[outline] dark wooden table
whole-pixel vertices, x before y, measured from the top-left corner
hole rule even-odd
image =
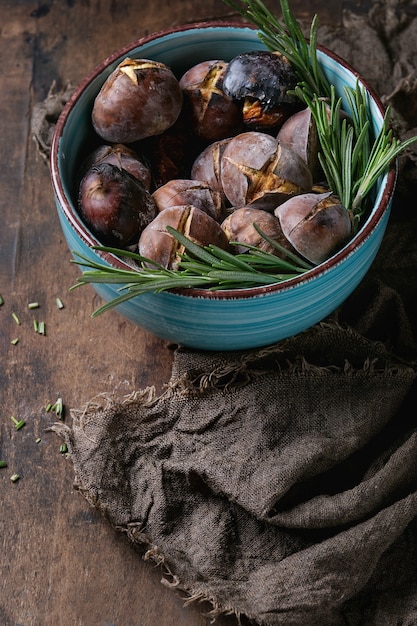
[[[53,200],[48,167],[39,155],[30,129],[34,106],[44,99],[54,79],[59,87],[68,82],[75,86],[100,61],[124,45],[148,33],[188,22],[236,17],[221,0],[78,0],[56,1],[0,0],[1,116],[0,219],[0,365],[0,460],[8,464],[0,469],[0,626],[199,626],[206,623],[201,605],[183,606],[182,596],[160,585],[161,573],[143,561],[123,536],[117,534],[73,488],[73,473],[70,460],[60,451],[61,440],[46,430],[58,417],[46,407],[61,398],[66,410],[64,417],[70,424],[69,407],[80,407],[96,395],[106,392],[128,393],[153,384],[159,389],[169,380],[173,352],[165,342],[123,320],[115,311],[93,320],[90,315],[100,302],[90,286],[68,293],[80,272],[70,261],[70,254],[61,232]],[[343,4],[337,0],[295,0],[292,6],[296,16],[308,20],[318,11],[322,23],[340,21]],[[45,335],[35,330],[34,320],[45,324]],[[220,626],[235,623],[229,617],[219,620]],[[20,430],[14,423],[22,419],[26,423]],[[29,308],[29,303],[39,303],[39,308]],[[57,307],[57,297],[65,307]]]

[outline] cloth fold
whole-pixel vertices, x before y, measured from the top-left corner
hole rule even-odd
[[[253,351],[209,353],[178,347],[166,389],[158,398],[151,387],[125,397],[99,396],[80,409],[72,409],[72,425],[58,423],[52,428],[66,441],[74,467],[76,488],[143,552],[144,557],[162,566],[165,584],[185,592],[190,601],[205,599],[212,603],[211,617],[232,613],[242,622],[267,626],[412,626],[417,624],[417,429],[415,408],[417,397],[417,220],[415,213],[417,148],[401,158],[398,188],[390,223],[379,253],[368,275],[338,311],[317,326],[277,344]],[[341,30],[321,29],[323,42],[346,58],[365,76],[371,76],[379,93],[394,104],[395,122],[404,137],[417,127],[416,81],[406,79],[417,53],[416,38],[409,36],[417,26],[410,4],[390,1],[375,4],[368,16],[347,16]]]
[[[74,465],[77,488],[112,524],[145,549],[148,558],[164,563],[175,577],[176,585],[192,596],[212,601],[214,614],[233,611],[265,626],[312,624],[328,625],[368,623],[350,618],[349,602],[359,593],[372,595],[371,581],[385,575],[385,558],[411,523],[417,528],[417,438],[414,415],[402,406],[415,386],[416,368],[388,352],[382,343],[367,340],[351,329],[327,322],[274,346],[248,352],[212,354],[178,348],[167,391],[157,398],[151,388],[121,399],[102,397],[78,411],[74,410],[72,429],[61,423],[55,429],[65,439]],[[408,571],[417,601],[417,564],[413,560]],[[402,555],[395,567],[406,568]]]

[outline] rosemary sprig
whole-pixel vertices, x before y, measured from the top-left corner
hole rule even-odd
[[[344,92],[352,107],[352,113],[350,121],[342,113],[342,97],[337,98],[334,87],[332,86],[329,100],[324,100],[316,95],[311,99],[301,88],[297,87],[296,91],[301,100],[309,107],[316,124],[320,145],[319,160],[330,189],[338,196],[342,204],[347,210],[351,210],[353,199],[353,189],[355,181],[362,176],[363,169],[368,161],[369,153],[371,126],[366,114],[367,105],[365,91],[359,88],[354,90],[345,88]]]
[[[217,289],[246,288],[277,283],[299,275],[311,269],[313,266],[290,252],[285,259],[250,246],[248,252],[243,254],[233,254],[214,245],[202,247],[192,241],[175,229],[167,225],[167,230],[185,248],[178,261],[176,269],[168,269],[134,252],[101,246],[95,249],[112,253],[134,260],[138,267],[131,270],[118,269],[99,262],[93,261],[74,251],[77,260],[72,261],[86,268],[71,289],[75,289],[83,284],[100,283],[119,285],[120,295],[100,307],[93,313],[94,317],[139,295],[150,292],[160,292],[180,288],[200,288]],[[266,237],[258,227],[254,225],[260,234],[269,240],[280,251],[284,250],[279,244]]]
[[[393,131],[389,127],[389,123],[391,108],[388,107],[385,114],[383,124],[370,152],[369,158],[363,170],[361,178],[356,183],[354,189],[355,193],[352,202],[352,208],[356,213],[360,207],[362,202],[374,185],[380,176],[386,172],[392,162],[412,144],[417,140],[417,135],[402,141],[393,135]]]
[[[291,12],[288,0],[280,0],[281,10],[285,28],[264,5],[262,0],[222,0],[259,28],[258,38],[271,50],[276,50],[286,55],[298,75],[299,83],[294,91],[298,96],[310,109],[316,121],[321,148],[320,161],[330,189],[337,195],[347,210],[352,210],[357,226],[366,208],[365,200],[379,178],[387,172],[390,165],[407,147],[417,140],[415,136],[403,142],[395,137],[389,128],[390,108],[387,109],[378,137],[373,141],[370,112],[367,93],[357,84],[355,89],[345,88],[344,93],[350,108],[351,120],[340,117],[342,99],[335,97],[334,86],[330,85],[318,61],[317,54],[317,34],[318,24],[317,15],[313,18],[310,30],[310,38],[309,43]]]
[[[391,108],[387,107],[381,129],[373,142],[367,92],[357,84],[355,89],[346,86],[343,91],[351,109],[350,120],[341,114],[342,98],[335,95],[335,90],[332,85],[330,101],[324,100],[316,95],[312,99],[298,86],[296,90],[297,94],[309,107],[316,122],[321,149],[319,160],[330,188],[339,198],[346,209],[351,210],[357,226],[366,208],[364,201],[369,195],[380,176],[384,175],[395,158],[417,140],[417,136],[402,141],[395,137],[389,126]]]

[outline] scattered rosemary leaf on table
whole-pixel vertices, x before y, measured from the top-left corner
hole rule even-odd
[[[13,416],[11,416],[11,420],[13,421],[16,430],[20,430],[26,424],[25,420],[21,419],[22,420],[18,420]]]
[[[64,415],[64,405],[61,397],[60,397],[54,402],[56,403],[48,403],[45,408],[45,411],[48,412],[52,411],[61,419],[63,419]]]
[[[46,327],[45,322],[41,321],[38,321],[34,319],[33,322],[35,332],[39,334],[44,335],[46,334]]]

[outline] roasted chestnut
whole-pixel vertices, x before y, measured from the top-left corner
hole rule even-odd
[[[254,246],[269,253],[277,256],[281,256],[280,252],[261,235],[256,229],[254,223],[266,235],[288,250],[294,252],[293,248],[283,233],[280,223],[278,218],[272,214],[262,210],[249,207],[242,207],[229,214],[222,223],[222,227],[226,234],[230,242],[237,242],[241,245],[233,245],[233,249],[240,253],[244,253],[248,250],[248,246]]]
[[[268,134],[254,131],[249,131],[231,138],[224,150],[221,162],[221,179],[223,191],[233,207],[238,208],[250,205],[254,208],[272,211],[280,204],[292,196],[310,191],[312,186],[312,178],[310,170],[304,161],[296,153],[282,145],[274,138]]]
[[[109,163],[127,171],[141,182],[149,192],[151,185],[151,172],[149,168],[134,150],[122,144],[109,145],[105,144],[100,146],[90,153],[84,162],[81,169],[81,177],[94,165],[102,163]]]
[[[207,182],[187,179],[173,179],[168,182],[154,191],[153,195],[158,211],[161,211],[172,206],[185,205],[191,205],[202,210],[212,217],[217,221],[221,220],[224,215],[224,208],[222,202],[221,194],[217,191],[212,190]]]
[[[210,60],[201,62],[190,68],[181,78],[179,83],[183,93],[184,105],[184,110],[188,118],[191,128],[195,135],[205,142],[210,143],[229,137],[243,130],[243,125],[241,107],[235,100],[225,94],[222,89],[223,79],[227,66],[226,62],[222,60]]]
[[[298,252],[312,263],[318,264],[323,262],[345,245],[352,235],[352,215],[341,203],[338,197],[329,192],[321,194],[308,193],[289,199],[274,211],[279,220],[284,234]]]
[[[214,142],[205,148],[196,158],[191,168],[191,177],[196,180],[206,181],[214,191],[218,191],[221,195],[223,202],[227,201],[223,189],[221,179],[221,160],[225,149],[230,140],[230,138]]]
[[[157,216],[142,232],[139,240],[138,249],[140,255],[168,269],[175,269],[184,250],[183,246],[166,229],[167,225],[171,226],[199,245],[204,246],[212,244],[224,249],[228,248],[228,240],[226,235],[219,224],[205,212],[191,205],[169,207],[161,212]]]
[[[284,122],[277,135],[278,141],[298,154],[308,165],[313,177],[313,181],[319,181],[323,175],[318,156],[320,149],[320,145],[316,123],[309,107],[304,109],[293,114]]]
[[[131,59],[127,58],[119,64],[106,80],[95,99],[92,112],[92,122],[97,134],[106,141],[114,143],[131,143],[150,136],[158,135],[171,126],[177,120],[182,108],[182,93],[177,79],[171,70],[165,64],[145,59]]]
[[[157,188],[176,178],[188,178],[190,175],[190,170],[194,160],[203,148],[203,145],[193,137],[190,131],[189,125],[182,112],[177,120],[174,124],[159,135],[148,138],[140,142],[140,146],[144,156],[151,170],[153,187]]]
[[[102,243],[123,248],[137,242],[140,234],[145,227],[157,214],[156,205],[151,195],[145,188],[143,184],[125,170],[108,163],[100,163],[90,168],[82,179],[79,189],[78,205],[80,214],[87,225]]]
[[[298,81],[296,73],[287,58],[278,52],[262,51],[256,50],[242,53],[233,58],[228,64],[223,81],[223,89],[225,93],[243,104],[243,121],[252,130],[264,130],[278,127],[293,112],[299,108],[299,100],[293,95],[288,92],[296,87]]]

